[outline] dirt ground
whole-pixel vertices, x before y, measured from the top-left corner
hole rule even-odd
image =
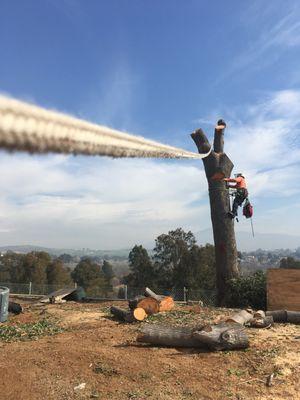
[[[0,400],[19,400],[110,399],[151,399],[172,400],[176,399],[219,400],[233,399],[237,400],[300,399],[299,379],[300,373],[300,326],[279,324],[269,329],[247,329],[250,339],[250,348],[242,351],[208,352],[191,349],[159,348],[136,343],[136,339],[140,324],[122,324],[110,318],[109,306],[114,303],[84,304],[70,302],[59,305],[46,305],[26,308],[24,313],[17,316],[10,316],[9,322],[0,325],[0,331],[3,326],[19,328],[20,324],[33,324],[46,318],[63,330],[50,336],[43,336],[40,331],[30,339],[21,335],[19,339],[9,342],[0,339]],[[151,317],[150,322],[159,324],[198,325],[204,321],[216,321],[221,316],[229,315],[233,311],[222,309],[212,309],[195,306],[178,306],[174,311]],[[271,372],[275,374],[272,387],[266,387],[266,381]]]

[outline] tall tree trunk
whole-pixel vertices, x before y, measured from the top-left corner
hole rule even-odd
[[[223,179],[224,177],[228,178],[231,174],[234,165],[228,157],[223,151],[224,145],[224,133],[225,127],[217,126],[215,130],[214,142],[214,146],[210,154],[202,160],[204,165],[208,185],[214,241],[215,247],[216,267],[218,298],[219,305],[224,305],[228,284],[228,280],[238,276],[238,269],[237,252],[234,228],[234,221],[228,215],[230,208],[230,201],[229,192]],[[190,134],[200,153],[208,152],[211,146],[207,138],[201,128]]]

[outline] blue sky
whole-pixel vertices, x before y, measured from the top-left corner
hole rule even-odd
[[[190,1],[166,0],[162,1],[124,0],[97,1],[70,0],[16,1],[0,0],[0,92],[116,128],[188,149],[195,150],[188,134],[198,127],[203,127],[211,138],[215,121],[222,116],[227,122],[226,151],[235,164],[237,170],[246,173],[255,210],[256,232],[300,235],[300,188],[298,173],[300,148],[299,131],[300,95],[300,10],[298,1]],[[201,162],[189,161],[126,160],[49,155],[45,156],[9,155],[1,152],[2,188],[0,202],[0,240],[3,245],[27,243],[63,247],[115,248],[132,246],[136,243],[151,244],[155,236],[178,226],[197,232],[210,227],[207,190]],[[248,221],[241,220],[236,231],[249,231]]]

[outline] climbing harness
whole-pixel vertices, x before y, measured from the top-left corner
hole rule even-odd
[[[88,122],[59,112],[47,110],[43,108],[0,95],[0,148],[12,151],[26,151],[30,153],[45,153],[49,152],[107,156],[116,157],[144,157],[167,158],[180,158],[201,159],[209,155],[211,151],[204,154],[199,154],[163,144],[106,127]]]

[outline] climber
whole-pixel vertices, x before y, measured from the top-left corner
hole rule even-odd
[[[235,197],[233,202],[232,211],[227,214],[233,219],[238,215],[237,211],[239,206],[241,206],[248,196],[248,192],[246,184],[245,178],[242,173],[235,174],[235,178],[224,178],[223,180],[229,184],[228,187],[231,188],[236,189]],[[234,183],[236,185],[230,185],[230,183]]]

